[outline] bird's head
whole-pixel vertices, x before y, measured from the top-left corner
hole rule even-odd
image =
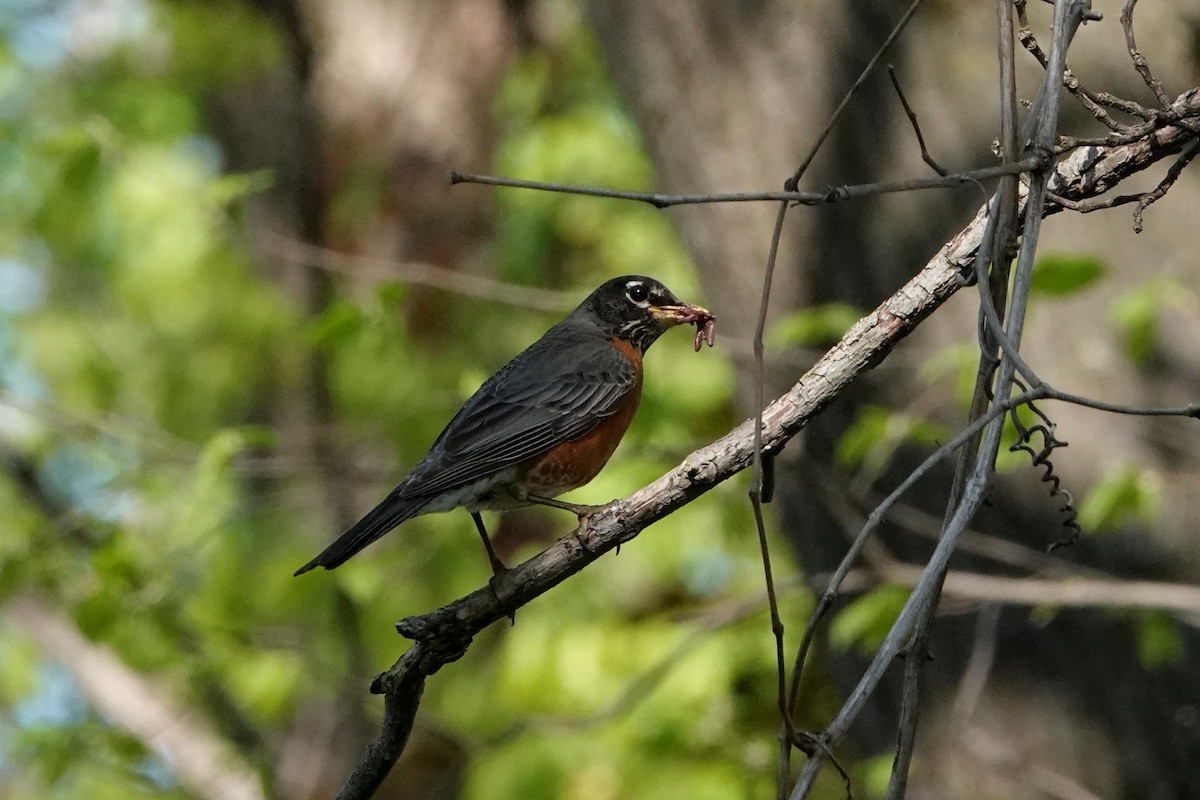
[[[650,277],[629,275],[607,281],[586,298],[576,312],[584,314],[600,326],[607,335],[628,341],[643,352],[664,332],[672,327],[683,324],[697,324],[697,349],[703,332],[711,338],[713,315],[705,308],[680,301],[664,284]]]

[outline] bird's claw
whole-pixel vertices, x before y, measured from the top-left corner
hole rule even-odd
[[[510,620],[510,626],[515,626],[515,622],[516,608],[509,607],[501,597],[500,588],[500,584],[504,576],[509,570],[498,562],[493,564],[493,575],[489,578],[488,583],[489,588],[495,599],[498,607],[503,614]]]

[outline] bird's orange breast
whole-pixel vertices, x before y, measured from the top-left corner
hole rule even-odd
[[[642,386],[642,356],[638,349],[624,340],[614,338],[610,344],[628,358],[634,368],[636,379],[634,385],[619,402],[614,412],[604,418],[587,433],[577,439],[559,444],[522,465],[520,481],[527,492],[547,496],[553,496],[584,485],[597,475],[607,462],[624,436],[638,408]]]

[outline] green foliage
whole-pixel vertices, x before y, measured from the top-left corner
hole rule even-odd
[[[245,199],[277,182],[270,173],[227,173],[206,131],[212,97],[277,65],[285,50],[273,27],[244,3],[154,5],[147,31],[89,63],[37,71],[0,50],[0,85],[27,85],[22,107],[0,118],[0,255],[27,264],[45,288],[18,316],[0,318],[0,367],[6,366],[8,325],[19,333],[13,356],[35,377],[19,389],[41,398],[19,423],[40,467],[62,480],[66,520],[46,516],[8,480],[0,480],[0,593],[42,592],[87,635],[226,731],[247,727],[267,744],[243,748],[249,762],[271,766],[274,746],[317,704],[359,689],[402,651],[392,623],[478,588],[489,574],[466,514],[433,515],[407,523],[346,568],[293,578],[291,573],[337,532],[331,495],[364,512],[419,458],[468,393],[558,317],[394,283],[334,285],[332,301],[310,318],[262,268],[245,238]],[[422,713],[472,749],[468,796],[552,797],[607,792],[624,797],[717,797],[769,791],[775,719],[773,650],[763,616],[717,623],[725,606],[759,596],[762,579],[744,489],[731,481],[520,612],[516,628],[485,631],[466,658],[430,681]],[[501,140],[495,169],[543,179],[647,188],[654,173],[583,25],[560,48],[526,53],[511,68],[496,107]],[[582,292],[605,278],[629,272],[652,272],[685,297],[703,301],[689,260],[665,214],[616,201],[497,190],[497,278]],[[698,444],[731,428],[732,369],[720,350],[691,353],[690,335],[667,335],[649,356],[641,411],[610,467],[571,500],[605,502],[652,480]],[[167,766],[108,723],[83,714],[51,729],[33,725],[0,740],[0,793],[57,798],[180,797]],[[41,698],[47,666],[28,645],[0,632],[0,726],[15,708]],[[359,163],[325,209],[330,227],[352,232],[369,216],[394,178],[383,164]],[[506,520],[502,529],[533,532],[507,560],[527,556],[572,526],[568,515],[538,509]],[[313,454],[297,444],[325,434],[356,468],[337,487],[326,486]],[[304,403],[314,354],[323,360],[333,426],[307,417]],[[608,708],[665,661],[665,677],[611,718],[577,723]]]
[[[523,54],[509,72],[498,96],[497,113],[507,130],[498,149],[496,169],[501,173],[519,175],[531,180],[598,185],[626,189],[649,189],[654,175],[633,122],[626,116],[606,75],[590,30],[580,24],[563,49],[552,52],[538,51]],[[586,276],[650,272],[681,294],[694,293],[695,283],[689,260],[666,216],[647,205],[569,195],[499,189],[498,241],[501,275],[518,283],[551,283],[551,262],[566,258],[558,273],[578,283]]]
[[[856,648],[863,653],[869,653],[877,649],[898,617],[911,592],[910,588],[897,586],[881,586],[868,592],[848,605],[838,613],[830,626],[830,642],[836,646],[845,649]]]
[[[923,383],[931,386],[947,378],[953,381],[953,394],[959,406],[966,408],[969,404],[973,394],[979,360],[978,347],[973,341],[962,341],[943,347],[924,360],[918,368],[918,376]]]
[[[1123,295],[1112,303],[1109,314],[1119,333],[1125,355],[1135,364],[1145,364],[1158,348],[1158,328],[1159,316],[1163,310],[1178,302],[1190,292],[1173,281],[1154,280],[1145,282],[1132,291]]]
[[[886,753],[871,758],[859,764],[854,777],[854,785],[868,797],[884,797],[891,778],[895,757],[894,753]]]
[[[1099,531],[1112,530],[1132,523],[1153,524],[1157,518],[1161,504],[1161,481],[1153,471],[1139,465],[1127,464],[1109,471],[1089,491],[1079,506],[1078,522],[1084,530]]]
[[[0,705],[11,706],[28,696],[33,691],[37,662],[37,653],[29,643],[19,639],[0,640]]]
[[[1137,615],[1136,622],[1137,645],[1140,662],[1148,668],[1152,668],[1180,663],[1184,653],[1184,645],[1179,625],[1171,615],[1162,611],[1153,611]]]
[[[835,456],[838,464],[848,470],[861,470],[874,476],[882,472],[900,447],[906,443],[928,446],[945,440],[949,434],[940,426],[922,419],[878,406],[863,406],[855,421],[839,439]]]
[[[846,304],[838,303],[830,303],[807,308],[788,315],[778,320],[772,327],[768,335],[770,343],[782,346],[827,346],[835,342],[856,322],[864,315],[862,311]]]
[[[1074,253],[1059,253],[1042,256],[1035,262],[1031,287],[1032,294],[1050,297],[1063,297],[1078,293],[1090,286],[1105,275],[1106,267],[1100,259],[1093,255]]]

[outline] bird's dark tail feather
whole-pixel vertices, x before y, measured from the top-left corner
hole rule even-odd
[[[317,567],[333,569],[340,565],[367,546],[401,523],[419,514],[429,501],[428,498],[403,498],[399,496],[405,484],[401,484],[373,509],[312,560],[296,571],[293,576],[298,576]]]

